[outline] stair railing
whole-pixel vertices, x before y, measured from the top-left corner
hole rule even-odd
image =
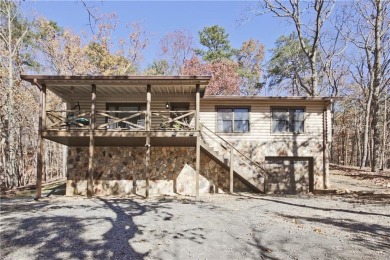
[[[265,168],[258,163],[254,161],[249,157],[243,153],[233,146],[233,145],[223,138],[201,123],[200,122],[201,131],[202,133],[202,129],[205,129],[214,136],[218,139],[222,141],[224,145],[223,145],[219,142],[215,141],[215,139],[212,139],[223,148],[226,150],[228,150],[227,146],[228,147],[230,147],[230,158],[232,158],[232,151],[234,151],[240,155],[241,157],[240,159],[247,165],[251,168],[253,165],[257,167],[265,176],[262,177],[266,178],[267,177],[269,173],[268,172]],[[250,163],[244,161],[243,158],[245,158]]]

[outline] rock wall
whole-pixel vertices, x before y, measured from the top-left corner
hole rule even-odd
[[[277,141],[259,142],[240,141],[232,142],[235,147],[251,158],[264,166],[271,174],[267,179],[266,188],[266,193],[304,193],[309,191],[310,178],[314,189],[323,189],[323,157],[321,140],[313,139],[301,142],[297,140],[291,141],[281,139]],[[94,193],[98,195],[136,194],[145,195],[145,147],[95,147]],[[195,147],[151,147],[151,154],[150,194],[169,194],[176,193],[188,195],[195,195]],[[88,167],[88,147],[70,147],[68,153],[67,195],[86,194],[86,175]],[[200,188],[200,193],[215,192],[227,192],[229,188],[229,172],[201,151],[200,171],[201,175]],[[313,158],[313,168],[311,177],[307,162],[298,160],[294,162],[290,160],[277,162],[265,161],[266,156],[308,157]],[[248,187],[235,177],[234,182],[234,191],[251,191]]]
[[[307,162],[302,162],[302,160],[297,160],[294,164],[289,164],[288,160],[277,163],[274,161],[266,161],[265,156],[284,157],[309,157],[313,158],[313,189],[323,189],[323,152],[322,139],[314,138],[304,141],[286,139],[280,138],[279,140],[267,141],[243,141],[239,140],[230,142],[240,151],[253,160],[264,166],[272,175],[267,186],[267,192],[272,193],[297,193],[309,191],[309,170]],[[228,151],[225,151],[225,157],[229,156]],[[210,147],[217,144],[209,143]]]
[[[313,189],[324,189],[324,184],[323,180],[324,176],[323,159],[323,148],[322,139],[312,138],[305,141],[301,141],[295,140],[291,142],[287,142],[281,141],[264,143],[263,147],[263,151],[267,151],[267,156],[278,156],[301,157],[309,157],[313,158]],[[302,185],[308,185],[308,176],[309,172],[307,161],[302,161],[298,159],[294,164],[295,166],[291,166],[287,168],[291,169],[293,167],[296,176],[294,178],[298,181],[303,175],[306,180],[302,181]],[[304,191],[308,191],[308,186],[302,190],[297,186],[297,192]],[[277,169],[284,168],[285,161],[283,164],[278,166]]]
[[[113,195],[137,193],[135,194],[145,195],[145,154],[146,148],[140,147],[95,147],[94,191],[96,195]],[[150,194],[169,194],[176,193],[188,195],[193,195],[195,192],[195,161],[196,159],[194,147],[151,147],[151,161]],[[86,195],[86,177],[88,169],[88,147],[70,147],[68,151],[67,195]],[[200,170],[201,174],[200,183],[200,193],[217,192],[226,192],[229,188],[229,172],[222,167],[205,154],[201,152]],[[246,186],[237,179],[234,179],[235,187],[237,190],[246,190]]]

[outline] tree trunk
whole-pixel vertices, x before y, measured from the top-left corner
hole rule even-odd
[[[386,142],[387,134],[386,136],[387,122],[387,93],[385,93],[384,108],[384,113],[383,128],[382,145],[381,162],[381,169],[384,170],[386,169],[385,150],[386,152]]]
[[[356,148],[356,137],[355,139],[353,135],[352,134],[351,146],[351,150],[349,165],[352,166],[353,166],[354,155]]]
[[[363,154],[361,160],[360,168],[364,167],[366,166],[368,151],[369,135],[370,127],[370,114],[371,106],[372,94],[370,89],[367,103],[366,104],[365,124],[364,127],[363,146]]]
[[[374,172],[378,171],[380,167],[380,153],[381,139],[379,122],[380,114],[380,109],[379,105],[380,99],[380,94],[381,76],[382,66],[381,61],[382,57],[381,42],[381,28],[383,21],[383,5],[382,0],[376,0],[375,3],[376,14],[375,21],[375,34],[374,65],[373,67],[374,73],[372,103],[372,120],[371,124],[373,131],[373,149],[372,158],[371,171]]]
[[[14,110],[14,96],[13,91],[14,83],[13,76],[14,78],[13,71],[13,51],[12,36],[11,7],[7,5],[8,19],[8,62],[8,95],[9,93],[8,102],[8,116],[7,114],[8,120],[8,152],[9,154],[8,165],[6,165],[11,182],[10,184],[10,188],[17,186],[17,178],[15,170],[15,162],[16,158],[15,153],[15,144],[14,137],[15,139]]]

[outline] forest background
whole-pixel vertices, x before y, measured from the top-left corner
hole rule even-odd
[[[330,96],[336,101],[332,104],[332,128],[331,163],[363,167],[370,167],[370,171],[376,172],[390,167],[389,99],[390,85],[390,0],[370,0],[337,2],[330,0],[298,1],[252,1],[243,6],[241,15],[226,14],[243,27],[248,20],[256,21],[257,16],[272,15],[275,22],[286,22],[292,30],[285,34],[277,35],[274,46],[264,46],[261,39],[254,38],[242,39],[238,46],[232,46],[229,35],[225,28],[217,24],[206,26],[194,34],[187,28],[179,28],[163,35],[158,39],[152,37],[143,21],[126,21],[126,31],[120,39],[113,36],[120,22],[115,13],[104,13],[91,1],[75,1],[84,11],[86,28],[84,32],[76,32],[69,28],[63,28],[54,20],[50,20],[32,10],[26,15],[26,2],[0,0],[0,52],[1,56],[0,73],[0,129],[1,133],[0,152],[0,184],[2,188],[8,189],[34,183],[36,178],[36,162],[39,94],[37,88],[21,81],[20,74],[80,75],[211,75],[212,79],[207,90],[207,95]],[[45,139],[44,181],[48,181],[65,177],[67,148]],[[47,100],[47,109],[63,109],[64,103],[49,92]],[[159,46],[158,54],[147,64],[144,58],[151,45]]]

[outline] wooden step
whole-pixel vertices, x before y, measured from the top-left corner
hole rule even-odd
[[[253,189],[259,192],[264,192],[264,177],[259,173],[261,172],[256,172],[253,168],[246,165],[245,164],[241,165],[236,161],[232,163],[234,172],[239,179],[245,183]],[[229,170],[230,158],[230,154],[226,151],[223,153],[216,151],[207,143],[201,140],[201,147],[205,150],[221,165],[225,168]]]

